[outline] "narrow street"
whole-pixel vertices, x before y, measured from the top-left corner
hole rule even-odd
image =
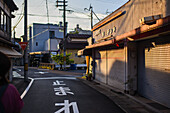
[[[112,101],[107,97],[83,83],[78,79],[76,77],[82,75],[72,75],[74,76],[62,74],[52,73],[50,71],[46,70],[29,69],[30,74],[29,74],[33,79],[34,81],[32,85],[27,93],[23,99],[25,104],[23,110],[22,108],[22,113],[63,113],[61,112],[68,113],[123,113],[123,111]],[[22,71],[19,72],[22,76]]]

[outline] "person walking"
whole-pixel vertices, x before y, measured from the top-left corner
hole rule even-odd
[[[21,98],[20,97],[19,93],[15,87],[14,85],[8,83],[8,81],[7,76],[11,66],[11,62],[9,58],[4,54],[1,51],[0,54],[0,113],[21,113],[21,109],[23,108],[24,104]]]

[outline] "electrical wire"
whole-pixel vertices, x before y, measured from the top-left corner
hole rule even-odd
[[[12,31],[16,28],[23,18],[25,16],[23,15],[17,23],[13,28]]]
[[[34,14],[29,14],[27,15],[31,16],[44,17],[48,17],[46,15]],[[69,16],[66,17],[68,18],[81,19],[91,19],[89,18],[77,17]],[[51,17],[61,17],[62,19],[62,16],[48,16]],[[24,15],[22,14],[15,14],[18,15]],[[97,19],[96,18],[96,20],[97,20]]]
[[[49,29],[50,28],[46,29],[43,31],[31,37],[32,38],[33,38],[49,30]]]
[[[15,23],[15,27],[14,25],[12,31],[14,31],[14,30],[18,25],[20,23],[24,16],[22,13],[23,13],[24,9],[23,11],[24,7],[24,1],[22,4],[22,8],[21,13],[22,15],[19,16],[16,24]]]

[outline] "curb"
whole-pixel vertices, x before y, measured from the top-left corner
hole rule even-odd
[[[124,94],[135,101],[139,103],[148,109],[156,113],[162,113],[162,112],[152,107],[141,101],[130,95],[126,94]]]

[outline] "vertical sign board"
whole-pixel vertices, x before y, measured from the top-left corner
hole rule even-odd
[[[19,42],[20,45],[23,50],[25,50],[26,46],[27,48],[28,42]]]

